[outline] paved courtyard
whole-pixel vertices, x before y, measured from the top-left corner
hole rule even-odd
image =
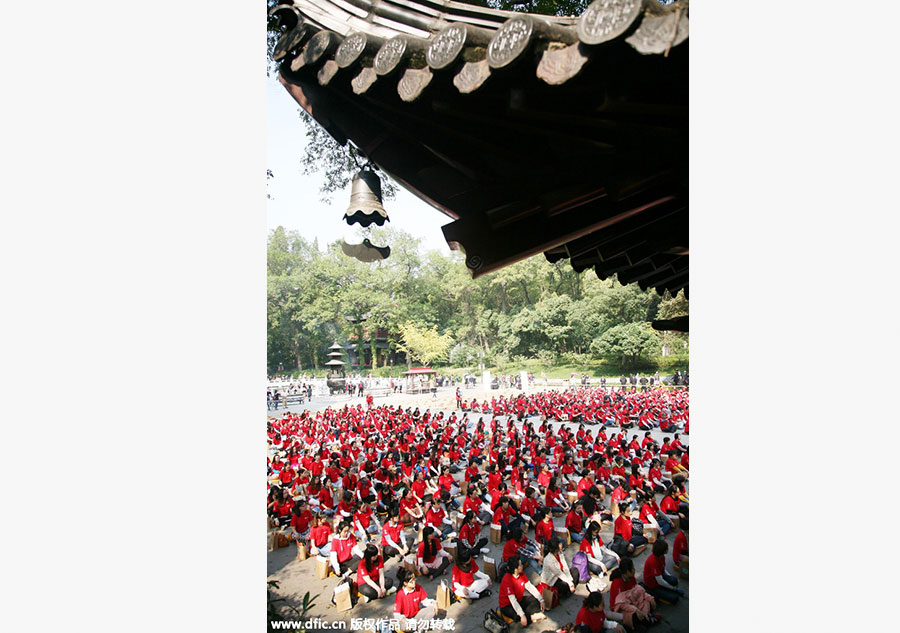
[[[363,604],[358,604],[348,611],[337,613],[331,602],[332,593],[339,580],[333,576],[325,580],[317,579],[315,556],[301,562],[296,559],[296,547],[292,545],[267,553],[267,579],[279,581],[279,588],[275,593],[295,606],[300,606],[305,592],[317,597],[306,618],[320,618],[326,622],[347,621],[346,630],[351,630],[351,618],[390,619],[393,607],[393,596]],[[460,633],[484,631],[482,624],[485,612],[497,607],[498,584],[494,583],[491,596],[475,602],[463,601],[451,605],[445,616],[454,620],[454,630]],[[587,592],[586,585],[579,584],[575,594],[547,613],[547,619],[523,628],[516,622],[511,625],[511,632],[526,631],[553,631],[573,621]],[[392,395],[375,399],[376,406],[387,404],[443,412],[446,418],[455,408],[455,387],[439,390],[436,399],[429,395]],[[658,605],[657,611],[664,619],[651,630],[661,633],[688,632],[689,581],[681,579],[678,586],[685,591],[685,597],[676,605]],[[349,405],[364,404],[364,399],[340,396],[332,398],[316,398],[301,407],[289,407],[292,411]],[[469,400],[475,396],[479,401],[500,395],[521,394],[518,390],[494,390],[464,389],[463,398]],[[441,578],[431,580],[421,577],[417,580],[433,599]],[[399,562],[395,557],[385,564],[385,575],[395,580]],[[649,548],[635,559],[635,567],[640,579],[644,562],[650,553]],[[499,563],[503,546],[489,543],[490,555]],[[606,525],[601,534],[604,542],[612,541],[612,525]],[[577,542],[566,549],[566,556],[569,563],[578,549]],[[651,435],[660,442],[664,434],[655,429]],[[407,542],[413,542],[416,536],[411,529],[407,531]],[[268,416],[282,416],[284,409],[275,412],[269,411]],[[673,573],[670,553],[667,557],[669,573]],[[469,417],[475,423],[481,414],[470,413]],[[532,583],[538,584],[537,575],[530,573]],[[689,445],[689,436],[682,436],[682,443]],[[443,577],[450,584],[450,568]],[[562,519],[553,519],[556,526],[562,526]],[[671,548],[674,537],[671,533],[667,538]],[[525,392],[539,391],[542,387],[538,386]],[[551,423],[555,431],[562,423]],[[506,416],[498,416],[499,420],[505,424]],[[462,473],[457,473],[456,480],[462,479]],[[491,419],[488,414],[483,416],[486,422]],[[604,603],[608,606],[608,592]],[[484,567],[479,556],[479,567]],[[488,536],[486,528],[482,536]]]

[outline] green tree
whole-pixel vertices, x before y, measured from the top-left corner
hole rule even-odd
[[[591,350],[598,356],[620,360],[620,368],[624,369],[629,366],[634,366],[639,358],[653,354],[658,348],[659,340],[655,333],[648,324],[634,323],[628,323],[612,327],[594,341],[591,345]]]
[[[433,362],[445,359],[449,350],[453,343],[452,337],[447,334],[442,335],[437,332],[436,328],[422,328],[411,322],[407,322],[399,326],[401,338],[398,348],[405,352],[409,361],[418,360],[427,366]]]

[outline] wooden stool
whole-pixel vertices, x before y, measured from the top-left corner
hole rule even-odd
[[[510,624],[515,622],[518,621],[514,619],[507,616],[499,609],[498,608],[495,612],[496,616],[497,615],[501,618],[508,624]]]

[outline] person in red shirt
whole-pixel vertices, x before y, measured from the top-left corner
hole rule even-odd
[[[396,591],[393,580],[384,576],[384,561],[375,545],[369,543],[364,550],[364,555],[357,568],[356,583],[363,602],[384,597]]]
[[[662,480],[662,473],[659,459],[653,458],[650,463],[647,477],[651,488],[654,493],[665,494],[665,487]]]
[[[418,545],[416,561],[417,567],[422,574],[427,576],[431,579],[444,574],[451,562],[449,555],[442,548],[440,541],[433,527],[427,525],[423,530],[423,539]]]
[[[538,545],[529,540],[520,526],[510,532],[510,537],[505,544],[502,552],[501,561],[506,562],[514,556],[518,557],[524,565],[528,566],[535,572],[539,574],[543,563],[543,559]]]
[[[639,492],[637,494],[637,503],[639,507],[639,518],[645,525],[655,529],[659,538],[664,538],[667,533],[671,530],[672,525],[666,515],[660,512],[653,495]]]
[[[587,568],[591,574],[604,575],[619,565],[621,561],[621,557],[615,552],[605,546],[600,533],[602,528],[600,523],[595,521],[591,521],[587,528],[583,539],[579,547],[579,551],[585,553],[588,559]]]
[[[573,542],[580,543],[583,539],[583,520],[582,511],[583,503],[580,498],[573,505],[565,519],[565,526],[569,532],[570,537]]]
[[[569,510],[570,506],[558,484],[557,477],[552,477],[547,485],[545,500],[546,506],[553,512],[563,513]]]
[[[631,509],[629,504],[622,504],[619,506],[620,514],[616,519],[614,523],[614,535],[622,538],[620,542],[617,538],[612,549],[621,555],[626,554],[633,556],[637,556],[646,549],[648,541],[642,534],[637,534],[633,533],[633,527],[631,519]]]
[[[291,520],[291,527],[293,531],[293,536],[295,541],[306,540],[309,535],[309,526],[313,518],[311,513],[305,500],[300,499],[293,508]]]
[[[351,521],[345,520],[339,524],[338,533],[332,538],[330,555],[331,566],[337,576],[348,575],[356,565],[357,560],[363,558],[363,553],[357,545],[357,541],[351,530]]]
[[[283,490],[279,488],[275,490],[274,500],[270,505],[270,509],[272,518],[279,527],[290,525],[294,503],[290,496]]]
[[[413,491],[409,489],[404,497],[399,501],[400,517],[401,523],[417,523],[424,520],[424,511],[414,497]]]
[[[535,517],[536,522],[535,527],[535,540],[542,545],[548,542],[553,537],[554,527],[552,514],[545,509],[540,509],[537,513]]]
[[[346,490],[341,494],[341,500],[338,505],[336,510],[342,519],[352,518],[355,510],[352,491]]]
[[[355,530],[355,535],[359,538],[368,541],[371,535],[376,535],[380,531],[381,527],[372,510],[366,502],[361,502],[358,509],[353,515],[353,522]]]
[[[686,478],[690,475],[685,467],[681,465],[680,461],[681,459],[681,451],[676,449],[671,452],[669,457],[666,461],[664,467],[665,474],[669,474],[674,477],[675,474],[680,474]]]
[[[469,488],[462,508],[463,512],[473,511],[482,523],[487,523],[491,521],[491,515],[485,507],[486,505],[478,495],[478,491],[473,482],[470,482]]]
[[[532,622],[545,619],[544,611],[545,607],[544,601],[540,593],[525,574],[522,562],[518,556],[512,556],[507,563],[507,572],[503,577],[500,584],[498,603],[500,611],[507,617],[519,620],[522,626],[526,626]]]
[[[609,601],[609,607],[611,611],[621,614],[624,618],[624,624],[629,629],[633,629],[636,624],[651,625],[661,620],[661,615],[653,614],[651,610],[656,607],[655,598],[647,593],[643,587],[638,585],[635,575],[634,560],[627,558],[622,560],[620,566],[610,574],[611,583]]]
[[[678,525],[683,529],[688,529],[688,505],[681,503],[678,498],[680,491],[676,485],[671,485],[667,491],[666,495],[662,500],[660,504],[660,511],[666,515],[670,521],[674,525],[677,519]]]
[[[425,524],[434,528],[440,535],[441,539],[447,538],[450,533],[453,532],[453,525],[451,520],[447,518],[445,510],[441,506],[438,498],[433,500],[426,497],[424,501],[425,519]]]
[[[410,570],[402,567],[396,572],[400,587],[396,594],[393,612],[394,618],[401,621],[401,629],[407,631],[415,631],[419,621],[425,622],[435,618],[437,611],[435,605],[428,601],[427,593],[416,581],[415,574]],[[427,601],[423,606],[423,601]]]
[[[526,530],[530,527],[535,525],[535,516],[539,506],[535,497],[535,488],[529,485],[524,491],[525,496],[521,502],[519,507],[520,515],[523,520],[523,526]]]
[[[497,508],[493,511],[492,524],[497,524],[501,526],[501,539],[507,538],[508,534],[512,533],[516,528],[520,528],[523,522],[517,511],[512,505],[508,497],[502,496],[499,500]]]
[[[452,577],[453,589],[457,597],[473,600],[491,596],[490,588],[491,582],[490,577],[480,571],[476,562],[466,553],[460,553],[452,570]]]
[[[445,466],[441,468],[441,474],[438,480],[438,487],[442,490],[446,491],[451,497],[455,497],[458,494],[459,490],[452,475],[450,473],[448,467]]]
[[[310,553],[314,555],[321,555],[329,558],[330,553],[332,529],[331,525],[327,517],[324,514],[318,513],[314,517],[310,529]]]
[[[594,475],[587,469],[583,469],[582,476],[576,487],[576,494],[578,498],[583,497],[594,484]]]
[[[459,557],[466,555],[473,557],[487,544],[489,538],[480,536],[483,525],[478,519],[475,513],[471,510],[466,512],[463,522],[460,528],[457,540],[457,551]]]
[[[677,578],[668,574],[665,570],[665,555],[668,550],[668,543],[663,540],[658,540],[653,545],[652,553],[647,558],[644,564],[642,585],[646,591],[662,602],[675,605],[684,594],[683,590],[677,588],[678,582]]]
[[[686,528],[683,528],[676,536],[673,544],[672,553],[673,562],[676,568],[680,568],[682,564],[682,561],[687,561],[688,557],[688,546],[687,541]]]
[[[318,496],[319,502],[319,510],[327,515],[331,516],[335,513],[334,504],[334,499],[335,493],[331,481],[325,476],[323,484]]]
[[[602,633],[607,630],[614,630],[618,633],[625,633],[625,628],[617,622],[625,620],[620,614],[612,613],[606,614],[604,609],[602,593],[596,591],[588,594],[576,616],[576,628],[579,632]]]
[[[399,510],[392,508],[389,512],[387,521],[382,528],[382,536],[381,543],[383,557],[387,560],[394,556],[404,557],[411,551],[407,545],[405,536],[403,526],[399,521]]]

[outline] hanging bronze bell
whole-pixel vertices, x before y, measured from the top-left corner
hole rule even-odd
[[[341,241],[341,247],[345,255],[355,258],[363,262],[368,263],[384,259],[390,256],[391,250],[389,246],[380,247],[372,244],[368,238],[365,238],[361,244],[353,244],[349,243],[344,240]]]
[[[348,224],[358,223],[363,227],[367,227],[374,223],[381,227],[389,218],[382,204],[382,194],[380,180],[376,173],[367,167],[363,167],[353,178],[352,183],[350,204],[344,216]]]

